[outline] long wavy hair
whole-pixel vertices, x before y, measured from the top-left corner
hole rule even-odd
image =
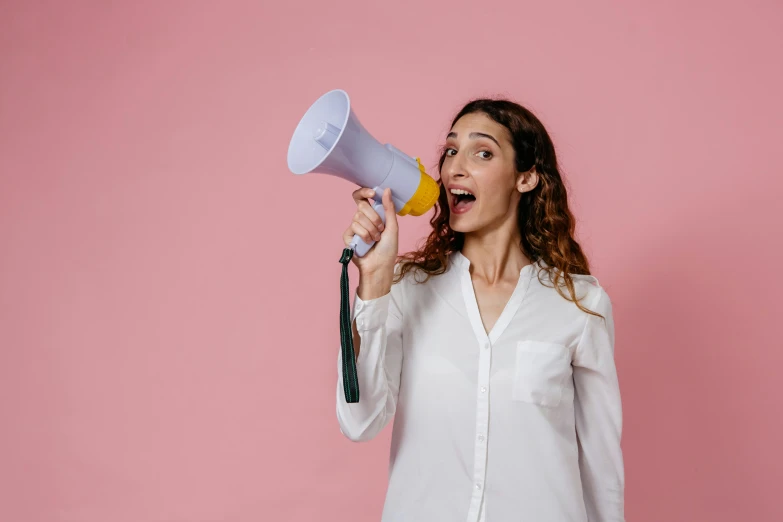
[[[483,113],[509,131],[515,155],[516,170],[523,173],[535,166],[540,180],[533,190],[523,193],[517,207],[517,223],[521,236],[521,250],[533,263],[541,259],[549,266],[544,267],[559,294],[564,298],[575,303],[578,308],[591,315],[603,316],[584,307],[576,297],[572,274],[590,275],[589,263],[579,244],[573,237],[576,221],[568,206],[566,187],[561,176],[553,142],[541,121],[528,109],[510,100],[480,98],[466,104],[453,119],[452,128],[462,116],[473,113]],[[449,225],[450,211],[447,192],[439,178],[440,194],[431,220],[432,230],[422,246],[420,241],[416,250],[399,256],[400,270],[395,274],[394,283],[399,282],[409,270],[425,273],[424,283],[432,276],[446,272],[449,254],[463,248],[465,234],[451,229]],[[440,149],[438,168],[440,174],[446,155],[446,146]],[[568,289],[570,297],[563,294],[562,285]]]

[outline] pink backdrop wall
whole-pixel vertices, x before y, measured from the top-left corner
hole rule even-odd
[[[370,444],[352,444],[340,434],[334,412],[341,238],[354,210],[349,183],[326,176],[294,177],[285,166],[287,143],[301,113],[325,90],[346,88],[363,123],[376,136],[433,165],[451,116],[469,97],[505,94],[535,110],[552,132],[569,184],[580,237],[597,275],[614,300],[619,374],[624,398],[627,519],[636,522],[781,520],[783,408],[779,383],[783,356],[780,328],[783,252],[780,215],[783,9],[779,2],[365,2],[148,2],[1,2],[0,11],[0,520],[18,522],[342,521],[347,497],[355,520],[378,520],[385,490],[390,428]],[[402,248],[409,251],[428,229],[427,218],[401,217]],[[352,290],[359,275],[351,265]]]

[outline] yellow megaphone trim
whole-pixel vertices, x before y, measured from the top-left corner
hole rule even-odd
[[[420,181],[416,191],[410,199],[397,214],[403,216],[409,213],[415,216],[419,216],[425,213],[431,209],[437,201],[439,196],[439,188],[436,181],[426,173],[426,169],[422,164],[419,158],[416,159],[421,174]]]

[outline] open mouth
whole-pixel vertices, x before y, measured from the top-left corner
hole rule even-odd
[[[464,213],[471,209],[476,200],[475,196],[464,191],[459,191],[456,193],[451,192],[450,198],[452,209],[455,213]]]

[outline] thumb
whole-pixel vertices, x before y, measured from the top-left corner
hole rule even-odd
[[[397,228],[397,220],[396,211],[392,200],[390,188],[386,188],[383,193],[382,198],[385,214],[385,227],[395,229]]]

